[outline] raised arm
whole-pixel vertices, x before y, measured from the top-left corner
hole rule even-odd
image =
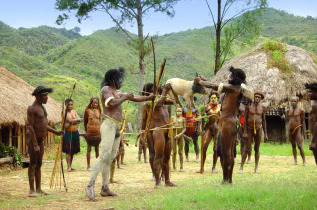
[[[167,93],[171,88],[171,84],[169,83],[167,84],[165,84],[164,89],[161,96],[158,100],[156,104],[157,106],[161,106],[165,104],[167,97],[166,98],[167,94]]]
[[[134,96],[133,98],[129,99],[130,101],[139,102],[148,101],[152,100],[155,96],[152,92],[149,96]]]

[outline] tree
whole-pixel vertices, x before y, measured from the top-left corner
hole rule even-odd
[[[134,42],[134,47],[138,50],[139,58],[139,91],[142,92],[145,81],[145,65],[144,58],[148,50],[145,43],[148,36],[144,36],[143,31],[143,17],[148,15],[149,11],[153,10],[155,12],[161,12],[171,17],[174,17],[174,12],[173,7],[178,0],[56,0],[56,9],[63,11],[76,11],[76,16],[79,23],[84,19],[89,18],[88,13],[99,10],[100,11],[105,11],[116,24],[119,29],[123,31],[130,40],[130,41]],[[123,27],[124,22],[137,23],[138,31],[138,38],[134,39]],[[61,24],[65,20],[70,17],[64,13],[63,15],[59,15],[57,20],[57,24]],[[141,122],[141,104],[139,104],[138,109],[138,122]],[[121,15],[119,17],[115,17],[113,13],[115,11],[119,11]]]
[[[254,37],[260,33],[260,25],[257,18],[261,12],[267,5],[267,0],[217,0],[217,23],[214,16],[214,15],[208,2],[208,0],[205,0],[209,10],[211,14],[213,23],[216,34],[215,39],[213,43],[214,49],[215,64],[214,65],[214,74],[216,74],[222,66],[226,60],[228,55],[231,51],[232,43],[236,40],[241,37],[248,38]],[[232,8],[233,4],[238,2],[239,3],[243,2],[244,4],[242,8],[228,19],[226,16],[231,7]],[[235,17],[238,20],[234,21]],[[238,18],[236,17],[241,16]]]
[[[71,31],[76,34],[79,34],[81,30],[80,27],[77,26],[75,27],[74,28],[69,31]]]

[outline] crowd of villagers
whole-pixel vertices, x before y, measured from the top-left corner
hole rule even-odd
[[[201,162],[198,172],[203,173],[206,156],[206,152],[211,141],[213,141],[213,157],[212,172],[217,173],[216,164],[219,157],[222,168],[223,178],[219,185],[232,183],[232,177],[236,152],[236,146],[240,141],[241,159],[239,173],[243,173],[243,167],[246,161],[250,162],[252,142],[254,142],[255,164],[254,172],[259,173],[259,149],[263,133],[264,142],[268,142],[267,129],[265,117],[266,107],[260,102],[266,97],[260,92],[251,92],[246,85],[246,74],[242,69],[231,67],[227,84],[214,84],[200,76],[195,77],[193,84],[210,89],[208,102],[197,109],[189,104],[182,106],[175,106],[175,115],[171,116],[170,105],[177,104],[166,95],[173,90],[172,84],[166,83],[162,88],[156,87],[151,83],[144,84],[142,96],[138,96],[120,91],[123,82],[125,70],[123,68],[111,69],[106,72],[101,85],[100,98],[92,97],[85,110],[84,117],[85,137],[87,144],[87,170],[92,172],[85,190],[89,200],[96,200],[95,191],[95,181],[100,171],[102,176],[101,196],[117,196],[114,192],[109,189],[109,182],[115,182],[113,178],[116,159],[118,169],[123,164],[124,150],[124,144],[129,144],[124,138],[126,116],[121,104],[126,101],[143,102],[142,109],[142,126],[137,136],[136,145],[139,139],[139,147],[138,160],[141,161],[141,155],[144,154],[144,163],[148,159],[146,153],[148,147],[149,161],[156,188],[161,186],[161,180],[165,181],[165,186],[170,187],[176,186],[170,179],[170,156],[172,156],[173,169],[176,170],[176,161],[178,153],[180,171],[184,171],[183,160],[183,151],[185,147],[185,161],[189,161],[189,144],[194,144],[196,162]],[[62,152],[66,153],[67,171],[71,172],[75,170],[72,166],[73,158],[80,150],[78,126],[81,121],[77,112],[73,109],[74,103],[70,98],[65,101],[66,108],[63,114],[65,118],[64,130],[58,131],[50,127],[47,122],[47,113],[43,104],[47,104],[48,96],[53,90],[43,86],[38,86],[32,93],[36,100],[28,108],[27,113],[30,138],[29,147],[30,162],[28,173],[30,190],[28,196],[33,197],[48,194],[41,189],[41,168],[44,149],[43,141],[48,132],[63,136]],[[289,139],[292,145],[294,164],[297,164],[296,145],[298,148],[304,164],[307,166],[302,144],[304,133],[310,133],[312,137],[310,148],[313,152],[317,165],[317,102],[317,83],[305,84],[310,100],[314,101],[309,117],[310,131],[305,131],[304,111],[297,105],[299,97],[293,96],[290,101],[291,107],[285,112],[289,122]],[[92,146],[95,148],[95,159],[92,168],[90,164]],[[202,140],[200,157],[199,154],[198,139],[200,135]]]

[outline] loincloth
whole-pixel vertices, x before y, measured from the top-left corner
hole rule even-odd
[[[101,136],[100,132],[92,132],[86,131],[85,136],[86,141],[88,145],[93,146],[99,146],[99,145],[101,141]]]
[[[293,135],[294,135],[297,129],[303,126],[302,124],[301,124],[297,126],[293,129],[292,134]]]

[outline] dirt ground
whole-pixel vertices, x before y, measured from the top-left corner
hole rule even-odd
[[[0,207],[4,207],[31,208],[61,208],[65,209],[78,208],[92,208],[96,209],[109,208],[122,200],[127,200],[132,196],[136,194],[148,194],[155,193],[161,189],[154,189],[154,182],[150,180],[152,176],[149,163],[143,163],[143,157],[141,163],[137,163],[137,148],[132,145],[125,147],[125,164],[123,169],[116,169],[115,175],[114,179],[120,183],[110,184],[110,189],[117,193],[119,197],[102,197],[98,194],[101,187],[101,173],[97,178],[95,191],[98,201],[92,202],[87,198],[84,190],[89,181],[91,172],[86,170],[86,157],[83,155],[75,156],[73,166],[78,170],[71,172],[65,172],[68,192],[63,189],[50,189],[49,184],[54,162],[51,158],[55,153],[56,144],[45,149],[45,162],[42,167],[42,189],[50,194],[39,198],[28,198],[28,193],[29,187],[28,183],[27,168],[13,171],[2,169],[0,176]],[[203,175],[195,173],[200,168],[200,163],[195,162],[194,154],[190,154],[190,162],[184,162],[184,173],[177,170],[171,172],[171,180],[176,183],[198,176],[207,177],[212,177],[215,183],[220,182],[222,177],[219,161],[217,167],[219,173],[215,174],[211,174],[211,163],[212,155],[207,156],[207,161],[205,167],[205,172]],[[292,166],[292,156],[261,156],[259,168],[266,173],[271,173],[287,171],[292,167],[303,167],[301,166]],[[254,166],[254,155],[252,158],[252,165],[246,165],[245,169],[245,173],[252,173]],[[312,156],[308,156],[307,160],[309,167],[314,166],[314,161]],[[237,173],[239,166],[237,163],[234,169],[234,176],[238,176]],[[235,163],[240,162],[240,156],[238,156]],[[66,164],[64,160],[64,168]]]

